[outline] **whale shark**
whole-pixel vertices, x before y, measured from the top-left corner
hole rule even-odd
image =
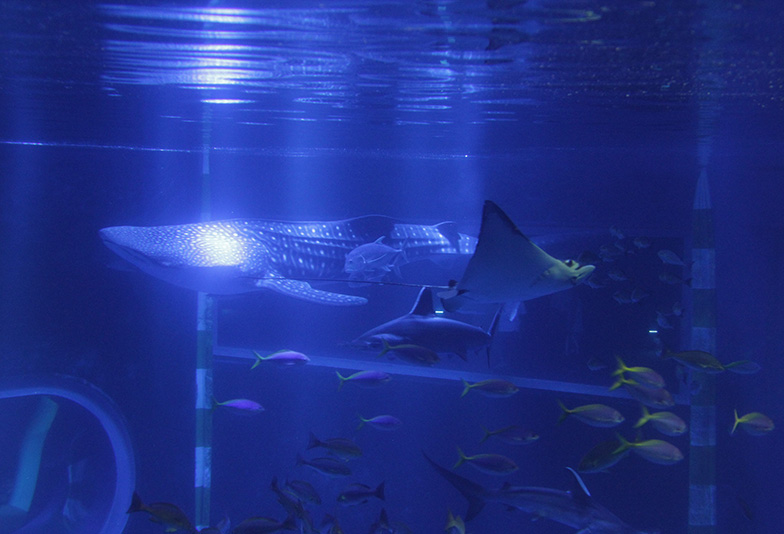
[[[486,200],[484,204],[478,243],[461,279],[451,285],[450,290],[439,293],[445,310],[454,311],[466,307],[487,304],[501,304],[512,308],[512,320],[517,306],[522,302],[571,288],[586,280],[595,269],[594,265],[582,265],[573,260],[562,261],[549,255],[522,233],[506,214],[492,201]]]
[[[658,534],[658,531],[639,530],[628,525],[606,508],[595,501],[580,477],[574,470],[569,469],[575,478],[574,487],[569,491],[540,487],[513,486],[506,484],[498,489],[486,488],[441,466],[424,454],[425,458],[432,467],[468,500],[468,509],[465,515],[465,520],[470,521],[478,515],[487,503],[493,502],[531,514],[536,518],[543,517],[576,529],[577,534]]]
[[[436,314],[433,303],[433,294],[431,288],[423,287],[420,291],[413,307],[409,313],[380,325],[369,330],[350,343],[352,346],[377,350],[382,348],[384,341],[390,344],[411,344],[425,347],[437,353],[453,353],[466,361],[468,352],[477,352],[482,349],[489,348],[493,327],[488,331],[473,325]]]
[[[390,246],[405,251],[406,262],[457,256],[470,257],[476,246],[478,239],[458,232],[455,222],[445,222],[435,225],[408,224],[386,216],[370,215],[346,220],[319,222],[294,222],[253,219],[233,219],[178,225],[144,227],[134,226],[114,226],[101,229],[98,234],[108,248],[143,272],[175,285],[216,295],[237,294],[266,290],[270,290],[302,300],[332,305],[361,305],[368,301],[363,297],[327,291],[312,287],[311,282],[341,280],[347,254],[358,247],[381,238]]]

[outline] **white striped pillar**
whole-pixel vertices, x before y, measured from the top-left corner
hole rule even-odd
[[[195,524],[199,530],[209,526],[210,515],[211,468],[213,373],[213,298],[204,293],[198,293],[197,350],[195,415],[196,419],[195,452],[194,460],[195,470],[194,482],[195,494]]]
[[[691,372],[693,387],[690,402],[689,505],[688,534],[716,534],[716,435],[715,376],[707,373]],[[692,311],[691,350],[702,350],[715,355],[716,341],[715,251],[713,215],[708,185],[707,172],[703,166],[698,180],[693,207],[692,248]]]
[[[212,432],[213,366],[214,298],[199,291],[197,303],[197,351],[195,377],[196,383],[195,414],[195,450],[194,454],[195,524],[198,530],[210,526],[211,465],[212,449]],[[203,128],[201,216],[202,221],[209,221],[211,214],[211,194],[210,163],[212,111],[208,105],[203,112]]]

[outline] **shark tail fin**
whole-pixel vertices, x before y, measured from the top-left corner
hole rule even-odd
[[[436,463],[423,452],[424,457],[433,468],[444,478],[461,493],[468,502],[468,509],[465,515],[465,521],[470,521],[479,514],[484,507],[485,501],[482,496],[487,491],[482,486],[450,471]]]
[[[452,247],[459,251],[460,247],[459,243],[460,239],[460,235],[457,229],[458,228],[457,223],[450,221],[445,221],[434,226],[444,238],[445,237]]]
[[[428,286],[423,286],[419,293],[416,301],[409,314],[410,315],[430,316],[435,314],[432,291]]]

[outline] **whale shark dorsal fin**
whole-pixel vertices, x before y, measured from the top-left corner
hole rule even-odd
[[[573,496],[576,500],[580,502],[584,502],[591,499],[591,495],[587,487],[578,473],[574,469],[570,467],[566,467],[574,476],[576,484],[574,484],[574,488],[572,492]]]
[[[430,316],[435,315],[435,311],[433,303],[433,299],[432,290],[428,287],[423,287],[420,291],[416,303],[408,315]]]

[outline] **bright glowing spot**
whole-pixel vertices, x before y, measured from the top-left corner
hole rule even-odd
[[[250,100],[234,99],[202,99],[202,103],[217,104],[242,104],[254,102]]]
[[[201,263],[205,266],[227,266],[238,265],[245,262],[247,258],[247,252],[243,243],[233,235],[218,227],[212,226],[205,226],[200,234],[196,236],[196,247],[202,254]]]
[[[650,335],[651,334],[658,334],[658,330],[652,329],[648,331]]]
[[[443,314],[444,312],[444,310],[435,310],[435,314]]]

